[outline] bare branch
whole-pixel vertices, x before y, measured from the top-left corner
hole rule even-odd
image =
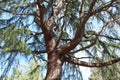
[[[38,50],[40,51],[33,50],[35,51],[30,51],[35,54],[47,53],[47,51],[45,50]],[[15,52],[18,53],[20,52],[21,53],[23,52],[18,49],[14,50],[11,50],[8,52],[15,53]],[[3,46],[0,46],[0,49],[3,49]]]
[[[0,77],[0,79],[2,79],[3,80],[4,78],[10,70],[11,67],[14,61],[16,56],[17,56],[17,52],[16,54],[12,54],[12,52],[7,59],[9,61],[5,63],[7,63],[7,65],[4,69]]]
[[[97,39],[95,39],[95,41],[88,45],[89,46],[83,47],[73,52],[70,52],[70,54],[76,53],[80,51],[84,50],[91,47],[95,45]]]
[[[88,15],[92,12],[93,8],[94,7],[97,0],[92,0],[92,1],[89,8]]]
[[[92,57],[83,57],[77,58],[74,56],[68,54],[67,56],[69,56],[73,58],[80,59],[90,58],[94,58]]]
[[[84,34],[84,28],[85,24],[91,15],[90,16],[91,11],[93,8],[95,4],[96,0],[94,2],[93,0],[90,6],[89,11],[86,17],[81,21],[80,22],[79,27],[77,29],[74,39],[69,43],[63,46],[62,45],[60,49],[59,47],[59,51],[61,51],[61,54],[66,54],[70,52],[70,50],[74,49],[80,42],[81,41]]]
[[[112,18],[113,18],[116,23],[120,25],[120,21],[119,18],[120,20],[120,15],[114,15],[109,11],[107,11]]]
[[[84,17],[84,5],[86,0],[82,0],[82,2],[80,10],[80,17],[81,21],[80,19],[81,22],[83,15]]]
[[[37,50],[31,52],[34,54],[36,54],[47,53],[47,52],[48,51],[44,50],[35,51]]]
[[[97,9],[92,11],[91,14],[91,15],[95,15],[95,14],[108,9],[108,8],[112,6],[112,4],[117,0],[113,0],[111,1],[107,4]]]
[[[55,48],[57,48],[57,46],[58,46],[63,34],[63,29],[65,26],[64,27],[65,23],[65,19],[64,18],[63,23],[61,28],[61,32],[59,36],[57,41],[56,42]]]
[[[72,64],[83,66],[88,67],[102,67],[111,65],[116,63],[120,61],[120,58],[115,59],[107,62],[99,63],[94,63],[82,61],[81,61],[76,58],[66,57],[65,56],[64,61],[68,62]]]
[[[115,38],[104,35],[99,35],[97,36],[104,37],[111,39],[120,41],[120,39],[119,38]]]
[[[35,18],[37,25],[38,23],[39,27],[41,27],[42,30],[44,34],[45,38],[45,40],[51,39],[52,35],[49,29],[46,24],[45,13],[45,8],[43,2],[43,0],[37,0],[37,5],[39,9],[40,15],[40,17],[36,17],[36,20]],[[40,19],[39,20],[39,18],[40,18]]]
[[[45,20],[46,22],[45,17],[45,10],[43,2],[43,0],[37,0],[37,5],[39,9],[40,15],[41,24],[44,25],[45,25]]]
[[[33,55],[37,57],[37,58],[41,59],[46,62],[47,62],[49,61],[43,58],[44,57],[39,56],[36,54]]]

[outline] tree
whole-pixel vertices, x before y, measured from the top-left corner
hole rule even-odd
[[[22,72],[16,68],[13,69],[13,75],[9,75],[8,78],[8,80],[41,80],[42,78],[42,76],[40,76],[40,65],[36,65],[38,64],[34,61],[30,61],[31,66],[30,64],[30,66],[22,65],[20,66],[26,71]]]
[[[120,74],[119,76],[120,71],[119,68],[120,64],[118,63],[116,64],[114,64],[112,65],[99,68],[94,68],[90,71],[92,71],[91,78],[91,80],[116,80],[120,78]]]
[[[46,74],[45,80],[61,80],[61,79],[65,79],[65,80],[69,79],[76,79],[77,80],[81,78],[82,80],[80,71],[79,71],[79,66],[86,66],[86,67],[104,67],[105,66],[111,65],[120,61],[119,53],[118,53],[120,48],[119,43],[120,44],[120,37],[118,32],[120,30],[119,26],[120,26],[120,7],[119,4],[120,4],[120,1],[119,0],[31,0],[31,1],[28,1],[28,0],[21,0],[21,1],[12,0],[12,1],[4,0],[0,1],[0,12],[1,14],[0,26],[1,25],[0,32],[0,42],[1,42],[1,45],[0,47],[2,52],[1,54],[2,56],[7,55],[5,57],[7,58],[7,61],[6,62],[9,61],[6,68],[4,70],[2,77],[4,78],[10,67],[13,64],[14,60],[17,57],[17,55],[20,55],[20,54],[17,54],[17,53],[26,53],[26,54],[21,54],[21,55],[30,56],[31,58],[34,58],[36,56],[40,60],[47,62],[47,73]],[[84,57],[85,59],[89,59],[89,62],[86,62],[82,60]],[[87,57],[85,57],[83,56],[82,58],[82,54],[87,54]],[[67,70],[70,71],[71,68],[71,71],[70,74],[67,72]],[[80,53],[76,53],[80,51],[84,51]],[[80,55],[80,57],[76,56],[76,55]],[[9,54],[4,54],[4,53],[9,53]],[[47,60],[46,60],[46,55],[47,55]],[[6,17],[4,16],[6,14],[7,16]],[[8,55],[9,57],[8,58],[6,57]],[[108,57],[109,59],[106,59]],[[1,58],[1,61],[3,58]],[[66,76],[67,76],[67,79]]]

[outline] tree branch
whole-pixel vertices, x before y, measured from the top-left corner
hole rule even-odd
[[[80,22],[83,18],[84,14],[84,5],[86,0],[82,0],[81,6],[80,9]]]
[[[89,46],[83,47],[73,52],[70,52],[70,54],[76,53],[80,51],[84,50],[91,47],[95,44],[97,39],[95,39],[95,41],[88,45]]]
[[[109,36],[103,35],[99,35],[97,36],[104,37],[111,39],[120,41],[120,38],[114,38]]]
[[[108,9],[111,5],[112,7],[112,4],[117,0],[111,0],[110,3],[109,3],[105,5],[104,6],[92,11],[91,15],[95,15],[95,14]]]
[[[56,42],[55,48],[57,48],[57,46],[58,46],[61,39],[62,39],[63,31],[63,30],[65,26],[65,18],[63,18],[63,25],[62,23],[60,34]]]
[[[47,40],[51,38],[52,36],[50,31],[46,24],[45,13],[45,8],[43,2],[43,0],[37,0],[37,3],[36,3],[39,9],[40,15],[40,17],[36,17],[35,21],[36,19],[36,22],[42,30],[44,34],[45,38],[45,40]],[[39,18],[40,18],[40,19],[39,20]]]
[[[89,8],[88,14],[90,14],[92,12],[93,8],[94,7],[97,0],[92,0],[92,1]]]
[[[85,24],[91,15],[90,14],[95,4],[96,0],[92,1],[90,6],[88,14],[86,15],[82,21],[81,20],[78,28],[77,28],[75,36],[73,40],[65,45],[61,46],[59,49],[60,52],[61,50],[61,54],[67,54],[68,53],[78,45],[81,41],[84,34],[84,28]]]
[[[32,51],[33,54],[37,54],[46,53],[48,52],[45,50],[40,50],[38,51]]]
[[[33,50],[35,51],[30,51],[34,54],[38,54],[43,53],[47,53],[47,51],[45,50],[38,50],[40,51]],[[18,50],[20,49],[16,50],[18,49],[14,50],[10,50],[11,53],[15,52],[20,53],[18,52],[23,53],[20,51]],[[1,47],[0,45],[0,49],[3,49],[2,45]]]
[[[35,56],[40,59],[41,59],[46,62],[47,62],[49,61],[40,56],[36,54],[32,54]]]
[[[111,65],[116,63],[120,61],[120,58],[115,59],[107,62],[99,63],[94,63],[82,61],[81,61],[76,58],[66,57],[65,56],[64,61],[68,62],[72,64],[83,66],[88,67],[102,67]]]

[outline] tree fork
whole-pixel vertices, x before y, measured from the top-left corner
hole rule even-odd
[[[47,45],[46,49],[47,48],[48,59],[47,68],[47,72],[45,80],[61,80],[62,72],[62,65],[63,61],[62,54],[61,56],[59,50],[55,48],[56,46],[56,40],[55,36],[51,36],[53,37],[50,39],[45,40],[46,42],[46,47]]]

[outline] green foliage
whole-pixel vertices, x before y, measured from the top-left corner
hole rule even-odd
[[[94,68],[91,70],[92,72],[91,76],[91,80],[116,80],[120,79],[120,74],[119,76],[120,72],[120,69],[119,68],[120,64],[118,63],[110,66],[99,68]]]
[[[120,17],[120,6],[117,5],[120,3],[120,0],[115,0],[118,2],[115,2],[109,7],[104,8],[105,5],[109,6],[110,0],[96,0],[95,6],[92,5],[91,4],[92,0],[63,0],[63,5],[61,9],[57,8],[59,14],[54,17],[52,21],[54,22],[52,27],[57,26],[56,31],[51,33],[55,33],[55,37],[60,37],[58,41],[60,41],[55,49],[59,49],[61,47],[65,45],[65,46],[74,39],[75,34],[76,36],[77,29],[81,29],[78,26],[83,25],[82,27],[85,27],[84,31],[77,33],[77,35],[82,34],[80,33],[85,32],[84,36],[82,36],[81,42],[76,45],[78,46],[70,51],[74,54],[69,54],[72,55],[72,56],[78,58],[78,56],[76,57],[74,51],[76,52],[78,50],[84,49],[84,51],[88,58],[90,59],[89,62],[101,63],[102,62],[109,61],[118,57],[119,57],[118,51],[120,50],[120,39],[119,32],[118,34],[120,27],[119,19],[115,19]],[[34,58],[32,54],[33,50],[39,52],[38,56],[41,56],[40,52],[44,51],[47,48],[45,44],[47,43],[44,39],[44,31],[42,32],[41,26],[37,25],[35,20],[41,21],[41,17],[38,16],[42,15],[37,8],[36,3],[37,0],[0,0],[0,49],[1,51],[1,48],[4,53],[12,53],[14,52],[31,54],[32,55],[27,55],[27,57]],[[11,80],[37,80],[43,78],[39,75],[41,68],[41,66],[36,65],[34,61],[29,64],[31,65],[26,67],[24,72],[23,73],[20,69],[14,68],[13,71],[14,72],[11,76],[7,77]],[[93,69],[92,79],[95,80],[113,80],[117,78],[120,78],[119,75],[119,64],[115,64],[115,65],[98,69]],[[73,63],[64,63],[63,61],[63,78],[66,80],[66,78],[73,79],[71,80],[77,79],[77,80],[81,78],[82,80],[82,75],[79,69],[79,66],[77,66]],[[45,16],[46,22],[50,20],[53,14],[54,10],[53,10],[59,3],[60,0],[43,0],[44,2],[38,5],[44,5],[45,10],[45,14],[42,14]],[[10,58],[12,56],[9,56],[9,58],[2,60],[1,55],[4,55],[0,53],[0,63],[6,60],[6,63],[11,63],[12,66],[12,62]],[[93,9],[92,9],[89,14],[90,5],[91,7],[93,6]],[[83,7],[82,5],[82,1],[86,1],[85,2]],[[89,15],[89,20],[85,21],[83,19],[87,20],[86,19]],[[82,6],[84,11],[80,11]],[[66,30],[71,30],[71,32],[70,33]],[[5,67],[6,69],[10,66],[9,65]],[[67,39],[70,39],[70,41],[68,43]],[[42,55],[42,57],[46,57],[46,55]],[[81,19],[81,14],[84,14]],[[98,11],[97,14],[93,12]],[[15,59],[20,59],[17,57],[15,57]],[[52,50],[56,52],[58,51],[56,50]],[[69,46],[67,47],[71,46],[73,45],[67,45]],[[23,56],[19,58],[22,59]],[[47,22],[44,24],[47,25]],[[83,24],[81,22],[83,20]],[[65,40],[61,39],[66,39],[66,42]],[[81,58],[78,60],[82,60]],[[47,60],[42,59],[45,61]],[[70,38],[69,37],[71,34]],[[17,60],[12,60],[15,61]]]
[[[24,28],[17,28],[13,29],[13,25],[10,25],[8,28],[1,32],[2,38],[1,36],[2,39],[1,40],[5,42],[4,46],[2,48],[4,52],[16,52],[27,53],[31,53],[29,48],[28,47],[28,46],[25,41],[25,37],[24,36],[31,33],[30,32],[29,30],[25,30]]]
[[[3,31],[4,30],[0,29],[0,43],[2,41],[4,36],[3,35]]]
[[[78,15],[79,17],[79,12],[78,8],[80,5],[79,6],[80,3],[76,1],[78,0],[74,0],[74,1],[67,4],[66,7],[67,11],[66,9],[66,15],[69,19],[69,23],[71,24],[73,29],[75,30],[75,29],[79,24],[79,20]],[[77,6],[74,6],[75,5]]]
[[[30,63],[30,65],[29,66],[23,66],[22,64],[21,66],[23,70],[21,70],[16,68],[13,68],[13,74],[11,76],[8,76],[8,78],[7,78],[8,80],[42,80],[42,76],[40,75],[40,71],[42,66],[37,64],[36,62],[32,60]],[[24,71],[23,71],[24,70]]]

